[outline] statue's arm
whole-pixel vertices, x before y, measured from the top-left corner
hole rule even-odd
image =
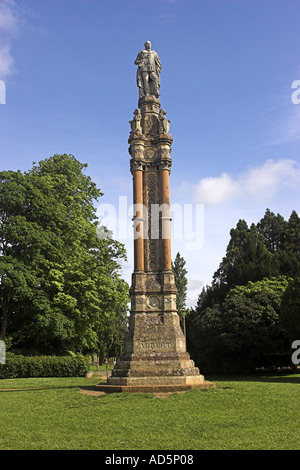
[[[157,67],[157,71],[160,73],[162,69],[162,65],[161,64],[160,59],[157,53],[155,53],[155,60]]]
[[[142,62],[142,52],[141,50],[138,54],[136,59],[134,63],[136,65],[140,65]]]

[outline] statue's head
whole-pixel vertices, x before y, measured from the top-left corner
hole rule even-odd
[[[146,41],[144,45],[145,47],[145,49],[150,50],[151,48],[151,42],[150,41]]]

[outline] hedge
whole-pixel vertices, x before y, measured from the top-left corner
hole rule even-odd
[[[0,364],[0,379],[22,378],[37,377],[76,377],[83,376],[89,367],[90,358],[79,355],[75,357],[53,356],[31,356],[33,357],[19,355],[15,355],[7,352],[5,364]]]

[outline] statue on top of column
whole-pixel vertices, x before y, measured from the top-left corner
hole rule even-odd
[[[135,61],[134,64],[138,65],[137,74],[137,85],[139,89],[139,99],[147,95],[152,95],[156,97],[160,96],[159,93],[160,83],[160,79],[159,75],[162,69],[161,63],[158,55],[155,51],[151,50],[151,41],[146,41],[144,45],[145,49],[139,52]]]

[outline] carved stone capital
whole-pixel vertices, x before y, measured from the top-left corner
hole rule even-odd
[[[171,159],[165,159],[163,160],[162,160],[158,162],[159,168],[159,170],[166,170],[171,171],[172,161]]]
[[[144,162],[140,161],[142,160],[137,160],[131,159],[130,162],[130,170],[132,174],[134,170],[135,171],[139,170],[144,171]]]

